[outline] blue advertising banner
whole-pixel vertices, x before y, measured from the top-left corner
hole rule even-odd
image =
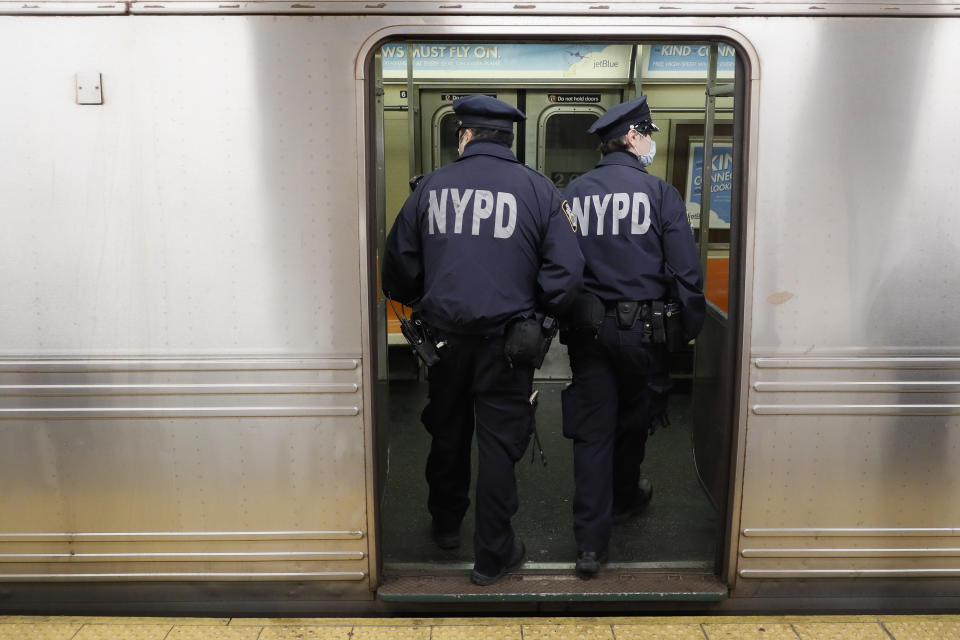
[[[711,176],[710,219],[710,228],[729,228],[731,215],[732,171],[733,164],[732,145],[728,143],[714,144]],[[694,228],[698,228],[701,211],[701,195],[702,191],[704,150],[702,142],[691,143],[689,156],[692,160],[689,164],[687,180],[687,211]]]
[[[645,79],[668,78],[706,78],[708,67],[709,44],[664,44],[650,46],[644,56],[644,75]],[[735,68],[735,49],[729,45],[718,45],[718,77],[732,78]]]
[[[626,78],[629,74],[630,47],[626,45],[544,44],[430,44],[410,44],[415,77],[511,77],[521,74],[535,74],[540,77],[561,78],[585,75]],[[407,68],[407,44],[385,44],[381,49],[383,77],[394,78],[405,77]]]

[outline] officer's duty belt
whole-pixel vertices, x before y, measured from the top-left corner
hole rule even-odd
[[[664,313],[665,302],[661,300],[653,300],[651,301],[619,301],[615,303],[606,303],[605,308],[605,315],[616,317],[619,329],[632,329],[640,321],[643,342],[658,344],[663,344],[667,342],[667,332]]]

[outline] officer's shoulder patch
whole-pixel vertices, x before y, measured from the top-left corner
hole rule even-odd
[[[561,208],[568,221],[569,224],[573,232],[578,232],[578,221],[576,216],[569,205],[567,199],[562,202]]]

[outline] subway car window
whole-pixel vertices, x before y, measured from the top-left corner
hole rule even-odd
[[[704,454],[729,451],[730,422],[716,413],[730,393],[728,372],[735,360],[724,347],[738,327],[729,320],[730,241],[738,229],[736,151],[733,126],[738,114],[733,91],[707,102],[708,65],[715,65],[715,84],[733,85],[736,78],[733,49],[721,43],[681,42],[674,44],[632,42],[522,43],[518,42],[430,43],[399,41],[386,44],[379,51],[382,75],[374,79],[383,96],[382,173],[376,175],[385,205],[376,212],[380,248],[410,193],[410,177],[442,170],[458,159],[458,116],[452,109],[458,96],[482,94],[526,115],[513,126],[514,142],[505,153],[545,176],[561,194],[576,187],[578,178],[601,163],[601,136],[589,130],[597,120],[620,105],[644,96],[654,128],[643,126],[656,146],[642,170],[678,189],[683,207],[705,272],[710,312],[697,339],[681,344],[663,360],[671,426],[649,436],[641,473],[655,487],[649,509],[615,528],[610,544],[610,562],[624,571],[662,569],[707,573],[716,570],[726,506],[726,461],[704,459]],[[386,575],[411,568],[440,573],[468,566],[473,559],[474,507],[468,508],[460,530],[460,547],[440,549],[433,533],[424,472],[432,437],[425,427],[431,369],[409,346],[392,306],[380,296],[376,318],[383,328],[377,356],[388,361],[379,384],[377,436],[381,464],[378,488],[383,564]],[[527,570],[573,570],[577,554],[573,523],[574,467],[572,441],[564,436],[562,392],[572,379],[568,348],[555,339],[533,379],[537,394],[536,425],[548,466],[523,464],[516,467],[521,506],[512,524],[527,547]],[[463,220],[459,227],[452,216],[443,233],[484,228],[467,217],[473,209],[454,204],[448,193],[447,206],[460,206]],[[490,294],[476,289],[461,291],[464,308]],[[597,212],[579,210],[591,223],[578,225],[577,235],[597,228]],[[710,213],[701,224],[704,189],[709,193]],[[466,184],[456,193],[457,203],[472,197]],[[413,78],[407,78],[407,55],[412,56]],[[418,310],[418,300],[409,309],[396,307],[403,315]],[[443,193],[436,193],[436,205],[443,208]],[[473,271],[486,269],[480,256]],[[698,244],[704,230],[709,243]],[[476,444],[471,469],[476,473]]]
[[[556,113],[547,117],[543,139],[543,171],[554,183],[558,189],[564,189],[575,179],[595,165],[598,159],[598,142],[596,136],[586,132],[596,120],[599,114],[595,113]]]
[[[437,134],[438,145],[437,150],[437,161],[434,167],[439,167],[444,166],[454,161],[458,156],[458,132],[459,122],[457,116],[452,112],[442,116],[439,122]]]

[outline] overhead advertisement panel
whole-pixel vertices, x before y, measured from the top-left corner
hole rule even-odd
[[[593,81],[598,79],[626,81],[630,76],[631,45],[562,44],[491,44],[469,43],[454,44],[426,43],[413,44],[395,43],[381,47],[383,79],[405,80],[407,72],[407,51],[409,47],[412,56],[414,80],[467,80],[490,79],[571,80]]]
[[[644,81],[704,81],[707,77],[710,45],[704,44],[680,43],[676,44],[656,44],[642,47],[641,63],[642,77]],[[735,50],[731,45],[722,44],[718,46],[717,71],[717,78],[727,80],[734,79],[735,65]]]

